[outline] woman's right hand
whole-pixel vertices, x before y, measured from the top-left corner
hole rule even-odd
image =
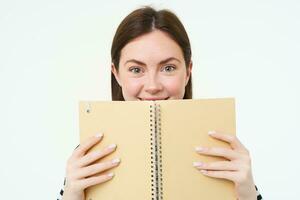
[[[120,159],[118,158],[109,161],[94,163],[96,161],[115,151],[117,145],[112,144],[100,151],[96,151],[87,153],[87,151],[100,142],[103,137],[103,134],[96,134],[98,135],[89,138],[81,144],[76,148],[71,156],[68,160],[66,170],[66,184],[64,189],[63,200],[84,200],[85,198],[84,190],[89,187],[98,184],[103,183],[113,178],[114,173],[109,173],[93,176],[94,175],[114,167],[120,163]]]

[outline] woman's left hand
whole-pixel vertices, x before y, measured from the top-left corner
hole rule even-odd
[[[208,163],[200,162],[194,162],[194,166],[199,169],[202,174],[210,177],[226,179],[234,182],[236,195],[239,200],[253,200],[257,199],[256,195],[256,191],[252,175],[251,166],[251,161],[249,152],[238,139],[236,136],[232,135],[218,133],[214,131],[210,131],[209,135],[214,138],[229,143],[232,149],[227,148],[211,147],[196,147],[196,152],[205,155],[223,157],[227,159],[226,161],[220,161]]]

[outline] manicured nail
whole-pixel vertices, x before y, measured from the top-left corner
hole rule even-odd
[[[98,133],[94,136],[97,138],[102,138],[103,137],[103,133]]]
[[[209,131],[208,134],[211,135],[215,134],[217,132],[213,130],[211,131]]]
[[[115,149],[116,148],[116,144],[112,144],[107,147],[109,149]]]
[[[108,177],[113,177],[114,175],[114,173],[110,172],[112,173],[107,174]]]
[[[201,152],[205,149],[202,147],[197,147],[194,149],[198,152]]]
[[[120,159],[118,158],[114,159],[112,161],[113,164],[116,164],[120,162]]]
[[[194,162],[193,165],[195,167],[199,167],[203,165],[201,162]]]

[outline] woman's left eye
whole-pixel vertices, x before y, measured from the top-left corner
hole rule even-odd
[[[175,70],[176,68],[177,67],[170,65],[166,65],[168,66],[163,67],[163,71],[170,72]]]

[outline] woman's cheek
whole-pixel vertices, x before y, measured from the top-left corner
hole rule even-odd
[[[167,91],[169,95],[170,96],[177,99],[183,98],[185,90],[185,82],[183,78],[179,77],[174,77],[170,79],[164,81],[164,86]]]
[[[129,79],[124,82],[123,82],[124,87],[122,88],[123,92],[123,97],[124,95],[125,100],[136,100],[139,93],[142,87],[142,85],[141,81],[140,81],[136,79],[132,80],[133,79]]]

